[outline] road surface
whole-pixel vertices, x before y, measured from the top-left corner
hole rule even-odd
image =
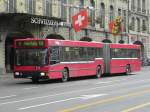
[[[15,79],[11,76],[5,77],[0,76],[0,112],[150,112],[150,67],[144,67],[140,72],[134,73],[130,75],[123,75],[104,77],[98,79],[91,77],[71,79],[72,80],[65,83],[57,80],[55,81],[45,81],[38,84],[32,84],[31,80],[25,79]]]

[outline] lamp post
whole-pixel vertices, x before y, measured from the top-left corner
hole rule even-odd
[[[127,16],[128,21],[127,19],[127,27],[128,39],[128,44],[129,42],[129,0],[127,0],[127,6],[128,4],[127,8],[128,12],[127,10],[128,13]]]

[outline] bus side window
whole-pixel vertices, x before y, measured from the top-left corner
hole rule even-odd
[[[138,53],[139,52],[135,49],[131,49],[129,53],[129,57],[132,58],[139,58]]]
[[[88,56],[87,58],[88,54],[87,49],[86,47],[80,47],[79,49],[80,61],[87,61],[88,60]]]
[[[66,47],[62,47],[61,52],[61,60],[64,61],[70,61],[70,57],[71,59],[70,54],[70,47],[64,46]]]
[[[115,49],[111,49],[111,58],[116,58],[117,57],[116,54],[117,53]]]
[[[95,49],[96,53],[95,56],[96,54],[96,58],[102,58],[103,57],[103,53],[101,48],[97,48]]]
[[[95,54],[95,49],[91,47],[91,49],[89,46],[88,51],[88,59],[90,60],[94,60],[95,56],[96,52]]]
[[[73,61],[79,61],[80,60],[79,47],[74,47],[72,48],[73,50],[71,51],[74,51],[70,54],[73,54],[71,56]]]
[[[60,62],[59,57],[59,47],[51,47],[50,52],[50,64],[52,65]]]

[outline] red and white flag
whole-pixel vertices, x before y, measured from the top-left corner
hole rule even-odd
[[[72,17],[72,21],[73,27],[75,31],[76,32],[80,31],[82,28],[86,28],[88,25],[88,16],[87,11],[88,10],[84,9],[82,10],[78,13],[73,16]]]

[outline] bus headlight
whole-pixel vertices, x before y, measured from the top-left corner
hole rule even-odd
[[[19,72],[15,72],[15,75],[19,75]]]
[[[43,72],[40,73],[41,76],[45,76],[45,73]]]

